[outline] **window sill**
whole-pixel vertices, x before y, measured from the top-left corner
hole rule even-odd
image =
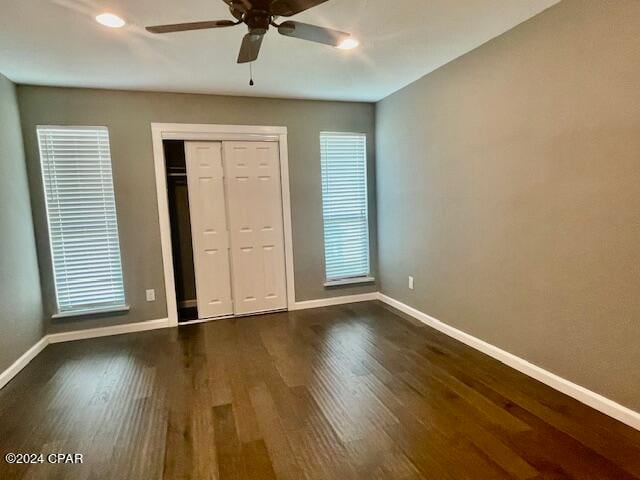
[[[88,316],[102,314],[125,312],[129,311],[131,309],[127,304],[122,306],[115,306],[109,307],[79,310],[64,312],[60,312],[53,315],[52,316],[53,319]]]
[[[375,282],[375,278],[370,276],[365,277],[349,278],[345,279],[326,281],[324,284],[325,287],[329,287],[349,285],[355,284],[370,283]]]

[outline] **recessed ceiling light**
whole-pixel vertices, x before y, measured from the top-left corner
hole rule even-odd
[[[104,13],[95,17],[96,21],[101,24],[108,27],[113,28],[120,28],[124,26],[126,22],[120,17],[114,14],[110,13]]]
[[[360,43],[357,39],[350,37],[341,41],[337,48],[345,50],[353,49],[359,46],[361,44]]]

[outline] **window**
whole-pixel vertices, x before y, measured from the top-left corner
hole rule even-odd
[[[322,200],[323,211],[326,276],[327,284],[359,279],[369,280],[370,268],[366,160],[366,135],[360,134],[322,132],[320,136],[321,152]]]
[[[104,127],[61,127],[39,126],[37,131],[46,201],[47,216],[58,312],[58,316],[124,309],[125,302],[111,165],[108,130]]]

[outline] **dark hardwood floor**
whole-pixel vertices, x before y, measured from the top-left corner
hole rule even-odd
[[[640,479],[640,433],[615,421],[431,329],[400,317],[377,302],[221,321],[164,330],[51,345],[0,392],[0,452],[82,453],[84,462],[76,465],[9,465],[0,458],[0,479],[162,479],[373,479]]]

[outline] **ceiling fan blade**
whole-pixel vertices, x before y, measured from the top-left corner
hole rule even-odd
[[[158,34],[175,32],[225,27],[237,25],[239,23],[229,20],[216,20],[212,21],[205,21],[174,24],[162,25],[146,27],[147,31]]]
[[[242,21],[245,11],[239,8],[233,7],[235,6],[230,6],[229,8],[230,12],[238,21]]]
[[[233,13],[233,11],[240,12],[245,12],[253,8],[253,6],[250,0],[223,0],[230,8]]]
[[[335,30],[295,21],[285,21],[278,28],[279,33],[283,35],[337,47],[343,41],[351,36],[349,33]]]
[[[253,8],[253,6],[250,0],[222,0],[231,7],[238,8],[242,8],[246,10]]]
[[[242,42],[237,61],[237,63],[245,63],[252,62],[256,60],[258,56],[260,51],[261,45],[264,35],[260,35],[249,33],[247,33],[244,37]]]
[[[326,0],[273,0],[271,4],[271,14],[278,16],[291,16],[309,9],[328,1]]]

